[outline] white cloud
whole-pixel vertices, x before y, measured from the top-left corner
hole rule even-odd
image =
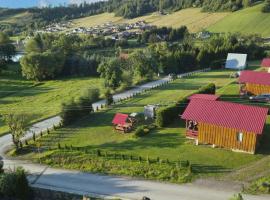
[[[38,3],[38,7],[41,8],[48,7],[49,6],[49,2],[46,0],[39,0]]]
[[[69,0],[69,4],[80,4],[85,2],[88,3],[94,3],[92,2],[102,1],[100,0]]]

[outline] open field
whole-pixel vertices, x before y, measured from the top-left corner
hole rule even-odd
[[[14,72],[11,72],[0,75],[0,113],[3,114],[11,112],[19,112],[24,113],[29,115],[31,119],[31,122],[35,122],[45,118],[50,117],[54,115],[59,114],[62,102],[67,100],[70,98],[80,95],[83,90],[89,88],[102,88],[102,79],[85,77],[81,78],[69,78],[43,82],[37,84],[32,81],[28,81],[20,77],[21,75]],[[7,126],[4,125],[2,121],[0,121],[0,135],[8,131]],[[14,69],[19,66],[13,66]]]
[[[201,12],[199,8],[189,8],[185,9],[166,15],[161,15],[157,13],[154,13],[144,16],[128,20],[121,17],[115,17],[113,13],[105,13],[97,15],[78,19],[72,21],[76,24],[73,28],[83,26],[88,27],[92,27],[103,24],[110,21],[117,24],[122,23],[131,23],[143,20],[151,24],[159,26],[166,26],[176,28],[186,25],[191,32],[196,32],[206,28],[216,23],[222,19],[230,13],[205,13]]]
[[[270,22],[270,14],[268,13],[263,13],[261,12],[262,4],[253,7],[247,8],[233,13],[225,17],[219,21],[215,24],[211,25],[208,29],[209,31],[218,32],[238,32],[246,34],[259,34],[265,37],[269,37],[270,35],[270,28],[269,30]]]
[[[222,70],[199,74],[185,79],[177,80],[165,86],[135,97],[135,98],[127,101],[122,104],[113,106],[113,108],[106,111],[101,111],[81,120],[69,127],[59,129],[41,138],[40,141],[44,149],[51,148],[57,148],[58,142],[63,146],[71,146],[81,149],[82,153],[78,159],[86,160],[90,159],[87,154],[84,154],[85,151],[93,151],[99,149],[106,152],[146,157],[155,158],[159,157],[164,160],[168,159],[175,161],[179,159],[192,161],[190,162],[198,165],[203,169],[208,169],[201,174],[215,175],[220,170],[231,170],[249,164],[262,158],[263,154],[252,155],[234,152],[222,149],[214,149],[203,146],[194,146],[193,143],[185,138],[185,130],[183,120],[176,121],[175,124],[168,128],[154,130],[147,136],[140,138],[134,138],[132,134],[123,135],[113,130],[111,123],[114,114],[118,112],[128,113],[135,112],[143,112],[143,105],[152,104],[158,104],[165,105],[174,102],[176,99],[189,94],[201,86],[213,81],[222,92],[223,88],[221,87],[230,84],[234,79],[229,78],[230,71]],[[59,150],[52,150],[41,153],[41,157],[49,160],[49,155],[54,153],[59,154]],[[75,168],[81,168],[80,162],[72,161],[72,164],[68,164],[60,167]],[[21,158],[38,159],[39,155],[31,151]],[[86,166],[85,170],[92,170]],[[54,165],[48,160],[45,162]],[[64,155],[66,150],[62,150]]]

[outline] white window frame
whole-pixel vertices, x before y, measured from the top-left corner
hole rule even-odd
[[[237,137],[236,135],[237,141],[242,143],[243,141],[244,136],[243,132],[237,132]]]

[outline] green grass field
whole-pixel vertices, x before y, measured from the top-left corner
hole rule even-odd
[[[270,36],[270,28],[269,30],[270,22],[270,13],[263,13],[261,12],[262,4],[261,4],[235,12],[225,17],[216,23],[212,25],[209,28],[208,27],[209,31],[218,32],[238,32],[246,34],[259,34],[263,36],[268,37]]]
[[[207,13],[201,12],[199,8],[189,8],[185,9],[166,15],[161,15],[157,13],[154,13],[144,16],[128,20],[120,17],[115,17],[113,13],[105,13],[84,18],[73,20],[74,26],[73,28],[83,26],[92,27],[103,24],[110,21],[117,24],[120,23],[133,23],[138,21],[143,20],[151,24],[159,26],[165,26],[177,28],[186,25],[191,32],[196,32],[206,28],[213,24],[217,23],[219,21],[230,13]]]
[[[223,70],[218,71],[213,71],[196,75],[192,77],[175,81],[170,84],[138,96],[119,105],[115,105],[113,108],[106,111],[101,111],[79,121],[68,127],[59,129],[43,137],[39,140],[44,149],[51,148],[57,148],[58,142],[63,146],[71,146],[81,148],[83,152],[87,149],[88,151],[99,149],[105,151],[137,156],[156,158],[175,160],[190,160],[192,163],[208,169],[210,174],[214,175],[217,169],[235,169],[258,160],[263,157],[261,154],[256,155],[252,155],[240,153],[235,153],[231,151],[222,149],[214,149],[203,146],[196,146],[190,141],[185,138],[185,125],[180,119],[175,124],[168,128],[158,129],[146,136],[141,138],[134,138],[132,134],[121,134],[113,129],[111,122],[115,113],[120,112],[124,113],[139,112],[143,112],[143,106],[149,104],[157,104],[166,105],[175,101],[175,99],[189,94],[200,87],[210,82],[214,82],[218,87],[221,94],[224,86],[228,86],[234,80],[228,77],[231,71]],[[40,156],[32,152],[21,157],[26,158],[36,159]],[[79,168],[75,161],[74,160],[72,165],[67,163],[66,168]],[[55,150],[42,152],[41,156],[46,157]],[[88,159],[84,156],[80,156],[80,159]]]
[[[13,65],[13,70],[6,72],[0,76],[0,113],[4,114],[12,112],[17,112],[24,113],[30,116],[31,122],[35,122],[45,118],[47,118],[57,114],[59,114],[62,102],[67,100],[73,97],[75,98],[82,93],[85,89],[90,88],[102,88],[102,80],[98,78],[88,78],[84,77],[80,78],[68,78],[50,81],[46,81],[35,85],[35,82],[26,80],[20,77],[22,76],[18,72],[14,72],[18,65]],[[1,120],[0,123],[0,134],[5,133],[8,129]]]

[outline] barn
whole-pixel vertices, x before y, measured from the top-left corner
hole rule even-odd
[[[268,69],[268,73],[270,73],[270,58],[264,58],[261,63],[261,66]]]
[[[228,69],[234,69],[241,70],[246,68],[247,60],[247,54],[230,53],[229,53],[227,57],[225,68]]]
[[[242,71],[239,78],[240,90],[240,95],[245,95],[250,94],[255,95],[266,94],[270,94],[270,73],[256,71],[244,70],[246,71]]]
[[[216,101],[201,99],[192,99],[181,117],[186,121],[186,136],[196,140],[196,144],[210,144],[214,147],[219,147],[233,150],[235,151],[246,152],[254,154],[258,145],[260,139],[263,133],[263,131],[268,112],[268,108],[253,106],[239,104],[221,101]]]

